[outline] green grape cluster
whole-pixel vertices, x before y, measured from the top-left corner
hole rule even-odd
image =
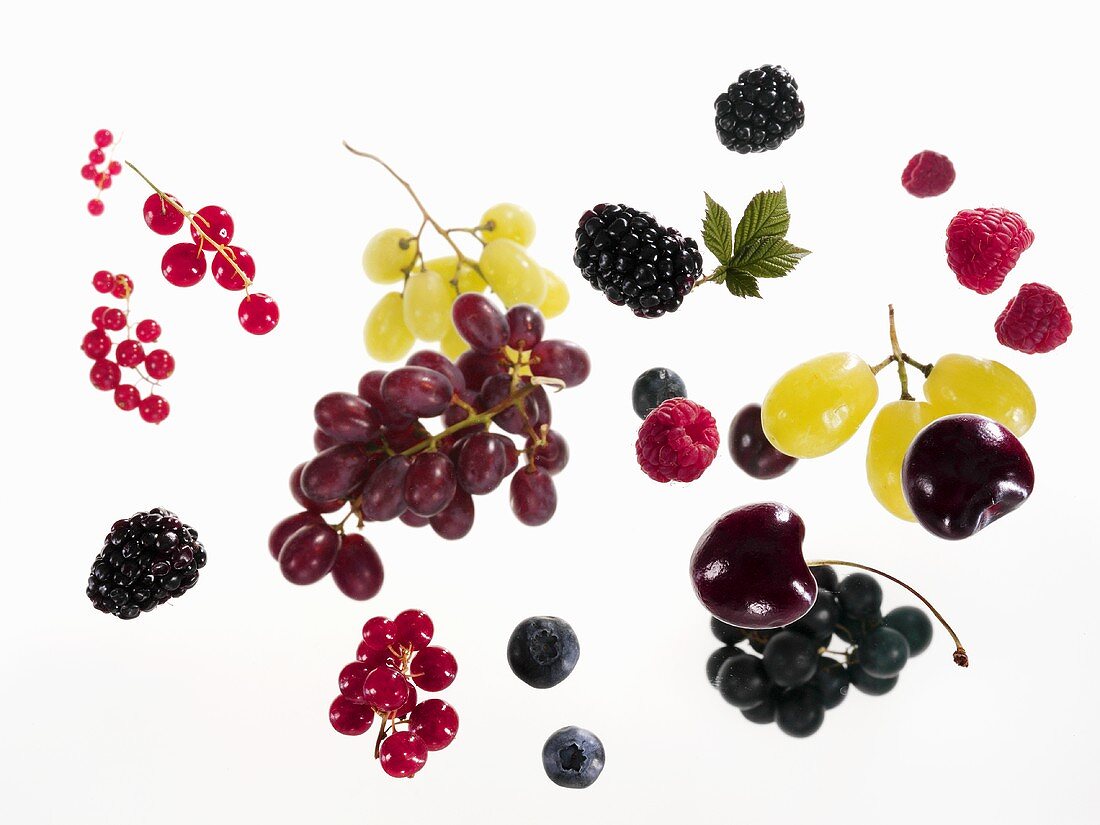
[[[941,417],[963,413],[976,414],[995,420],[1020,437],[1031,427],[1036,415],[1036,399],[1023,378],[1002,363],[960,354],[946,354],[933,364],[920,364],[899,350],[891,308],[891,339],[895,353],[874,368],[855,353],[841,352],[819,356],[794,367],[781,376],[766,395],[761,408],[761,422],[765,436],[780,452],[799,458],[816,458],[836,450],[853,436],[877,404],[879,396],[877,373],[888,365],[897,364],[902,384],[902,398],[881,406],[873,422],[867,447],[866,470],[868,483],[876,499],[892,514],[907,521],[916,521],[903,493],[902,466],[910,444],[923,428]],[[906,363],[925,376],[922,402],[909,395]]]
[[[365,324],[364,339],[369,354],[378,361],[391,362],[403,358],[418,340],[438,343],[442,352],[453,360],[469,348],[452,323],[451,307],[461,293],[493,291],[508,308],[523,303],[537,308],[546,319],[562,314],[570,298],[565,282],[548,269],[539,265],[527,251],[535,236],[535,223],[529,212],[514,204],[500,203],[485,211],[478,226],[468,229],[444,229],[426,214],[419,233],[397,228],[383,230],[370,239],[362,255],[363,270],[369,279],[380,284],[401,284],[401,289],[386,293],[372,309]],[[422,250],[424,231],[430,225],[450,247],[451,255],[426,259]],[[456,234],[468,235],[482,246],[476,259],[461,252],[453,239]]]

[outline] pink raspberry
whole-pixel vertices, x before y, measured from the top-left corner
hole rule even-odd
[[[949,158],[943,155],[926,149],[912,157],[904,170],[901,178],[903,187],[912,195],[921,198],[941,195],[949,189],[955,180],[955,169]]]
[[[719,436],[715,420],[710,412],[692,401],[682,398],[674,398],[665,401],[649,413],[641,425],[636,445],[637,460],[643,471],[651,478],[662,483],[674,480],[688,482],[697,479],[712,462],[719,444]]]
[[[979,209],[960,211],[948,225],[946,248],[949,265],[962,285],[981,294],[988,294],[999,288],[1007,274],[1015,265],[1021,253],[1034,242],[1034,234],[1019,214],[999,208]]]
[[[1011,299],[995,323],[995,328],[998,340],[1002,345],[1029,354],[1048,352],[1065,343],[1072,331],[1072,319],[1064,301],[1058,293],[1049,287],[1038,283],[1031,283],[1021,286],[1017,295]]]

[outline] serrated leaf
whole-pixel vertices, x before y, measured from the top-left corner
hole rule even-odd
[[[756,278],[750,274],[733,268],[727,270],[725,277],[725,284],[730,293],[736,296],[744,298],[750,297],[761,298]]]
[[[733,253],[732,226],[732,220],[727,210],[713,199],[705,192],[706,210],[703,221],[702,236],[707,249],[720,261],[728,261]]]
[[[809,251],[795,246],[781,236],[765,236],[738,247],[729,265],[731,269],[736,269],[757,278],[776,278],[786,276],[797,264],[800,260],[810,254]]]
[[[714,270],[714,272],[706,279],[720,284],[725,282],[727,270],[727,265],[723,264]]]
[[[764,191],[755,195],[746,208],[735,232],[734,241],[735,250],[761,238],[772,236],[784,236],[789,229],[790,215],[788,209],[785,187],[779,191]]]

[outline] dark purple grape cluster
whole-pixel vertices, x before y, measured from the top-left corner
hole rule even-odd
[[[472,348],[454,362],[434,351],[422,351],[411,355],[404,366],[390,371],[374,370],[362,376],[356,393],[334,392],[321,397],[314,407],[316,456],[295,468],[290,477],[291,494],[304,510],[275,525],[268,546],[286,578],[294,584],[312,584],[331,572],[340,591],[355,599],[370,599],[381,587],[383,572],[377,553],[363,537],[343,531],[349,519],[359,524],[397,518],[412,527],[430,526],[440,537],[454,541],[468,535],[475,519],[474,497],[493,492],[510,476],[510,506],[521,523],[533,527],[546,523],[556,511],[557,496],[553,478],[569,461],[567,441],[552,428],[548,389],[580,385],[591,371],[587,353],[573,342],[543,339],[544,319],[534,307],[518,304],[502,314],[483,294],[460,295],[452,309],[453,325]],[[329,525],[322,516],[349,508],[338,525]],[[430,419],[442,420],[433,433]]]
[[[906,606],[881,614],[882,590],[875,578],[859,571],[840,580],[832,566],[818,566],[811,568],[820,588],[811,610],[788,627],[765,630],[744,630],[711,617],[711,631],[724,646],[711,653],[706,665],[707,678],[727,702],[740,710],[747,720],[761,724],[773,722],[786,734],[799,738],[813,735],[822,725],[826,712],[839,706],[853,684],[861,693],[879,696],[892,690],[909,658],[925,651],[932,641],[933,626],[929,617],[921,608]],[[835,638],[849,647],[843,654],[829,649]],[[745,641],[759,656],[738,646]]]

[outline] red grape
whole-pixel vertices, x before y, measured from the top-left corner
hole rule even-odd
[[[457,298],[452,307],[452,318],[456,329],[463,339],[470,344],[472,351],[480,353],[495,353],[507,343],[509,332],[509,327],[504,315],[484,296],[478,293],[465,293]]]
[[[486,379],[491,376],[507,372],[507,367],[498,354],[488,354],[468,351],[461,354],[455,363],[463,374],[467,388],[479,392]]]
[[[407,359],[406,365],[423,367],[444,374],[450,381],[454,391],[460,393],[466,389],[465,380],[460,370],[446,356],[431,350],[423,350],[415,353]]]
[[[590,361],[588,355],[580,346],[568,341],[557,340],[541,341],[533,348],[530,365],[533,375],[557,378],[564,382],[565,386],[570,387],[579,385],[588,377],[590,370]]]
[[[363,476],[371,467],[372,459],[358,444],[338,444],[319,453],[305,465],[301,475],[301,490],[312,501],[321,502],[343,498],[362,481]]]
[[[307,496],[301,488],[301,477],[306,463],[302,463],[295,467],[289,479],[289,485],[292,496],[298,504],[307,510],[314,513],[330,513],[339,509],[345,502],[340,498],[329,500],[315,501]]]
[[[383,584],[384,574],[381,559],[372,545],[361,535],[352,533],[344,536],[332,572],[333,579],[339,589],[347,596],[356,600],[367,600],[378,594]]]
[[[457,480],[462,489],[474,495],[483,495],[491,492],[498,487],[507,474],[508,462],[504,443],[494,434],[484,431],[475,433],[464,440],[459,451],[457,465]]]
[[[528,526],[540,526],[550,520],[556,509],[557,500],[555,486],[549,473],[545,469],[537,468],[533,471],[524,467],[513,475],[510,487],[510,505],[518,520]]]
[[[409,509],[422,517],[431,517],[442,511],[449,504],[455,493],[456,481],[454,464],[448,456],[438,452],[424,452],[414,456],[404,482],[404,498]]]
[[[372,521],[383,521],[397,518],[407,507],[404,497],[404,483],[411,463],[408,457],[401,455],[395,455],[384,460],[373,473],[364,486],[361,498],[361,511],[364,519]]]
[[[542,315],[532,306],[524,304],[519,304],[510,308],[506,315],[508,327],[508,346],[516,350],[530,350],[541,341],[544,333],[545,325]]]
[[[448,540],[458,540],[467,535],[472,528],[475,516],[474,503],[469,493],[457,488],[448,506],[430,519],[431,526],[438,536]]]
[[[434,370],[423,367],[401,367],[390,372],[383,380],[381,386],[381,393],[386,405],[401,413],[422,418],[428,418],[440,415],[449,405],[454,393],[453,385],[445,375]]]
[[[367,402],[355,395],[349,393],[335,392],[324,396],[315,404],[314,417],[319,429],[334,439],[343,442],[369,442],[375,440],[380,431],[379,417]]]
[[[556,475],[567,465],[569,457],[569,449],[567,443],[558,431],[548,430],[545,437],[546,444],[535,449],[534,454],[535,465],[545,470],[552,475]],[[532,447],[533,441],[529,438],[526,443],[528,448]]]
[[[332,527],[323,524],[306,524],[293,533],[284,543],[279,556],[280,569],[286,579],[292,583],[302,585],[315,583],[325,576],[333,567],[340,547],[340,536]]]
[[[320,525],[324,523],[320,516],[314,512],[304,511],[288,517],[276,524],[269,534],[268,545],[269,551],[274,559],[278,560],[280,552],[287,539],[302,527],[308,524]]]

